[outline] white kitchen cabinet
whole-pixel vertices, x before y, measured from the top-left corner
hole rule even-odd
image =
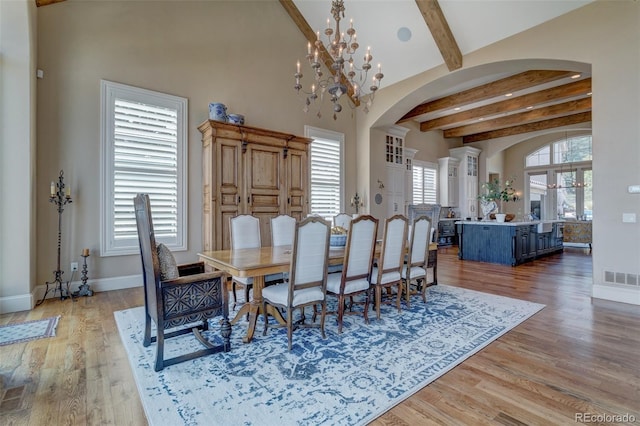
[[[461,217],[478,217],[478,191],[479,177],[478,160],[481,150],[473,147],[450,148],[450,156],[459,160],[458,177],[458,206],[460,210]]]
[[[439,159],[439,197],[440,195],[439,204],[446,207],[458,207],[459,203],[458,193],[459,195],[459,170],[460,160],[453,157],[445,157]]]

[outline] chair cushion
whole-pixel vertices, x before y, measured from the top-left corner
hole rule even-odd
[[[410,268],[410,276],[412,280],[418,278],[424,277],[426,276],[426,272],[424,268],[417,266],[415,266]],[[407,274],[407,265],[404,265],[402,271],[402,278],[406,280]]]
[[[361,291],[368,289],[370,285],[368,280],[364,278],[356,280],[346,282],[344,294],[349,294]],[[338,294],[340,290],[341,278],[342,273],[335,273],[327,275],[327,291],[332,292],[330,293]]]
[[[378,268],[374,267],[372,270],[371,281],[372,284],[385,284],[393,282],[400,280],[401,276],[399,271],[393,271],[385,273],[382,276],[381,282],[377,282],[378,278]]]
[[[264,288],[262,292],[263,298],[272,303],[286,306],[288,297],[288,288],[289,284],[283,283]],[[325,297],[319,287],[314,287],[312,288],[304,289],[295,291],[294,294],[293,307],[309,303],[315,301],[323,301]]]
[[[169,249],[162,243],[157,245],[157,251],[160,269],[160,279],[163,281],[179,278],[179,272],[176,261],[173,255]]]
[[[270,274],[265,276],[265,285],[273,282],[280,282],[284,280],[284,273],[278,273],[276,274]],[[253,285],[253,277],[238,277],[234,276],[231,278],[235,281],[245,285]]]
[[[242,277],[232,276],[232,280],[240,283],[244,285],[252,285],[253,283],[253,277]]]

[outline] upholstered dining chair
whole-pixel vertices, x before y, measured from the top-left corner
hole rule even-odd
[[[230,229],[231,249],[235,250],[251,248],[261,248],[260,222],[257,217],[250,215],[238,215],[230,219]],[[233,309],[235,310],[237,302],[236,288],[238,284],[244,288],[245,302],[249,302],[249,291],[253,284],[253,277],[238,277],[232,276]],[[274,282],[282,279],[282,274],[273,274],[265,276],[265,286]]]
[[[437,274],[437,259],[438,251],[437,244],[439,240],[438,227],[441,209],[441,204],[417,204],[408,206],[408,215],[409,223],[412,223],[417,217],[425,215],[431,220],[432,229],[431,232],[431,238],[429,246],[428,265],[428,269],[433,270],[433,284],[437,285],[438,281]]]
[[[338,332],[342,333],[343,319],[347,303],[345,298],[349,296],[349,309],[348,314],[358,314],[353,311],[354,296],[364,294],[363,310],[364,322],[368,324],[368,311],[370,299],[370,281],[377,234],[378,220],[368,215],[363,215],[351,221],[344,254],[343,267],[341,272],[328,274],[327,281],[327,294],[338,296],[337,311]]]
[[[305,327],[320,327],[323,339],[326,338],[324,327],[326,312],[326,289],[330,231],[330,224],[321,218],[309,217],[296,224],[288,282],[266,287],[262,293],[263,302],[262,309],[264,313],[264,331],[262,335],[266,335],[269,326],[266,307],[267,303],[275,307],[285,309],[287,313],[286,323],[288,340],[288,349],[292,350],[292,335],[294,329]],[[316,314],[314,313],[312,323],[298,322],[294,324],[293,312],[296,308],[321,305],[321,315],[320,324],[315,324]]]
[[[396,307],[400,313],[401,307],[400,303],[402,291],[401,276],[401,270],[404,263],[405,247],[407,231],[407,218],[402,215],[394,215],[386,220],[383,234],[382,245],[380,256],[377,261],[377,266],[373,267],[371,275],[371,285],[375,292],[375,306],[377,319],[380,319],[380,307],[382,303],[382,288],[388,288],[397,287]]]
[[[164,244],[156,244],[148,194],[139,194],[133,198],[142,266],[145,306],[145,326],[143,346],[148,347],[153,341],[157,343],[154,371],[160,371],[165,367],[206,355],[230,350],[231,326],[228,319],[228,294],[226,290],[226,275],[222,272],[205,273],[203,262],[181,265],[177,265],[173,256]],[[164,358],[164,339],[182,335],[192,332],[196,338],[206,348],[167,359]],[[214,345],[205,339],[200,332],[209,328],[208,318],[222,316],[221,326],[222,344]],[[156,326],[156,336],[151,336],[152,320]],[[173,329],[173,331],[166,333],[166,329]]]
[[[285,246],[292,245],[294,237],[296,221],[294,217],[287,215],[281,215],[271,218],[271,228],[272,246]]]
[[[426,216],[420,216],[414,221],[410,231],[409,246],[405,264],[403,266],[401,273],[403,290],[407,307],[410,307],[410,296],[420,291],[424,302],[426,303],[426,290],[428,282],[433,282],[433,267],[428,267],[427,265],[431,235],[431,220]]]
[[[352,220],[351,216],[345,213],[340,213],[336,215],[335,215],[333,219],[333,223],[335,227],[340,227],[348,231]]]

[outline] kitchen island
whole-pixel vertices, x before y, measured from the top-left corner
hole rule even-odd
[[[539,257],[563,251],[563,221],[538,221],[516,222],[478,221],[465,221],[456,221],[456,228],[458,236],[458,257],[462,260],[470,260],[515,266],[535,259]]]

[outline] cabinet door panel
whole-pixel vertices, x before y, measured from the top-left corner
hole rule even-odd
[[[270,219],[285,212],[284,197],[284,181],[286,177],[283,173],[283,158],[282,149],[275,147],[255,145],[248,148],[245,155],[245,175],[247,179],[246,191],[248,202],[246,213],[251,214],[259,218],[261,223],[261,237],[262,245],[269,245],[271,240]]]
[[[308,172],[308,157],[306,151],[290,150],[289,149],[286,162],[287,166],[287,182],[288,188],[286,213],[300,220],[305,217],[308,210],[305,195],[309,193]]]
[[[216,179],[216,213],[214,218],[216,234],[215,237],[216,243],[216,247],[226,249],[230,248],[229,229],[229,219],[237,215],[241,212],[241,204],[242,176],[240,168],[241,148],[239,141],[220,138],[216,142],[216,156],[221,160],[216,162],[216,169],[215,173]]]

